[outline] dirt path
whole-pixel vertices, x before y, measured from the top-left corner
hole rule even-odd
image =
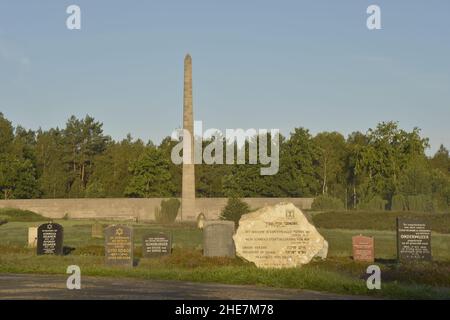
[[[120,278],[106,278],[85,276],[81,278],[81,290],[67,290],[66,285],[67,277],[58,275],[0,274],[0,299],[76,299],[80,300],[89,299],[95,300],[100,299],[137,299],[141,300],[182,299],[267,299],[315,300],[322,299],[368,299],[365,297],[347,296],[303,290],[267,288],[263,287],[243,285],[230,285],[207,283],[198,283],[179,281],[151,280],[143,280]]]

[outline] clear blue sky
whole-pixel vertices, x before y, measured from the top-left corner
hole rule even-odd
[[[88,113],[104,123],[104,132],[119,140],[129,132],[135,137],[158,142],[182,124],[183,57],[188,51],[193,57],[195,119],[203,121],[207,128],[279,128],[285,134],[299,126],[309,128],[312,133],[335,130],[347,134],[356,130],[364,131],[381,121],[396,120],[405,130],[420,126],[424,135],[430,137],[433,151],[442,143],[450,148],[450,1],[374,1],[358,0],[352,1],[198,0],[122,1],[0,0],[0,111],[14,123],[33,129],[63,126],[71,114],[81,117]],[[82,8],[82,31],[70,31],[65,28],[66,6],[76,4]],[[382,10],[382,31],[369,31],[366,27],[366,7],[371,4],[379,4]]]

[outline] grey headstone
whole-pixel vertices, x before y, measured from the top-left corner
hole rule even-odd
[[[203,255],[209,257],[235,257],[235,247],[233,239],[233,236],[235,232],[235,226],[234,222],[230,221],[205,221],[203,232]]]
[[[60,224],[49,222],[51,223],[46,223],[39,226],[37,232],[37,254],[40,255],[52,254],[55,255],[63,255],[63,228]]]
[[[107,265],[120,266],[133,266],[133,228],[123,225],[114,225],[106,228],[105,231],[105,261]]]
[[[417,219],[403,218],[397,217],[397,253],[399,261],[409,261],[414,260],[419,261],[423,260],[428,261],[432,261],[431,246],[431,229],[428,223]]]
[[[144,235],[142,245],[142,256],[145,258],[159,257],[160,256],[171,254],[172,246],[172,238],[170,234],[164,233],[152,233]]]

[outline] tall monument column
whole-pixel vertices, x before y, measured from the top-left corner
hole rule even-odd
[[[195,218],[195,179],[194,156],[194,147],[193,108],[192,85],[192,60],[189,54],[185,56],[184,65],[184,95],[183,118],[183,129],[187,130],[190,134],[190,139],[187,137],[183,137],[183,154],[185,153],[190,154],[190,163],[186,163],[183,160],[182,177],[182,190],[181,209],[182,219]]]

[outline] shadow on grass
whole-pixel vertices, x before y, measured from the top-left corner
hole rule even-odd
[[[72,247],[64,246],[63,249],[63,255],[68,255],[72,253],[72,252],[76,250],[76,248]]]
[[[375,261],[375,263],[378,263],[388,265],[397,264],[397,259],[390,259],[380,258],[376,258]]]

